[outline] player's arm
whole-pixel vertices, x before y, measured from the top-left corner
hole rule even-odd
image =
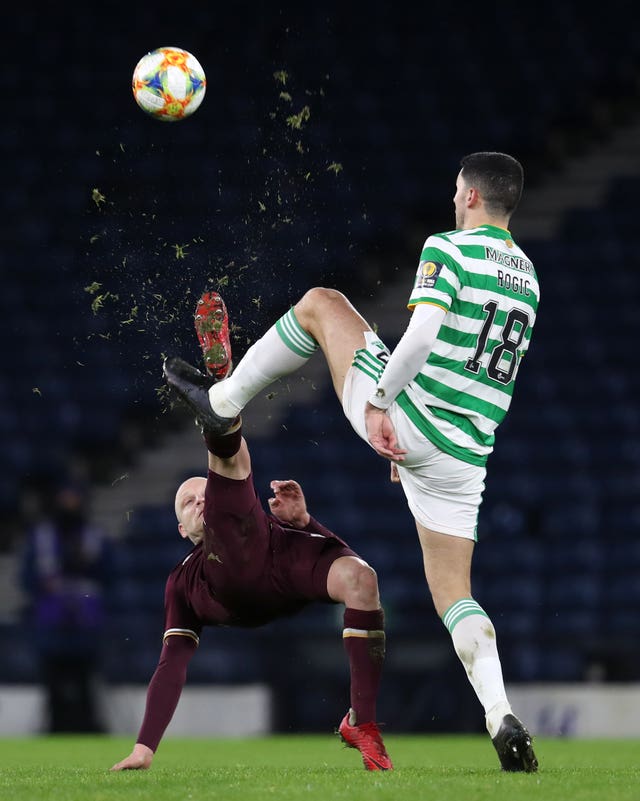
[[[111,771],[146,769],[150,767],[156,750],[162,737],[174,714],[186,679],[188,665],[197,647],[197,641],[191,636],[172,635],[166,637],[157,667],[148,686],[144,718],[134,747],[130,755],[112,767]]]
[[[369,400],[370,404],[376,408],[386,410],[393,402],[402,389],[417,375],[429,356],[446,313],[445,308],[429,303],[421,303],[416,306],[406,331],[389,358],[377,384],[376,390]]]
[[[365,421],[369,442],[379,455],[395,461],[403,461],[405,451],[398,447],[395,431],[392,423],[386,412],[403,388],[416,376],[424,364],[432,348],[446,313],[445,309],[436,305],[425,303],[416,306],[406,331],[391,355],[377,384],[376,390],[365,407]]]

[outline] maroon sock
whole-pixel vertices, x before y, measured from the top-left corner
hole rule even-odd
[[[203,435],[209,452],[222,459],[226,459],[230,458],[236,454],[240,448],[242,437],[242,425],[239,425],[237,429],[231,433],[219,434],[214,434],[210,431],[204,430]]]
[[[369,611],[346,608],[344,614],[343,642],[349,658],[351,682],[350,692],[351,708],[355,711],[357,725],[376,720],[376,706],[385,654],[384,614],[382,609]]]

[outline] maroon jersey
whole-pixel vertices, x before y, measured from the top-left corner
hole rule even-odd
[[[325,587],[330,564],[339,556],[356,555],[341,539],[312,519],[304,530],[287,527],[263,510],[250,475],[246,480],[229,479],[209,471],[205,496],[203,539],[169,575],[165,593],[165,638],[174,634],[192,637],[197,643],[203,626],[210,625],[256,627],[282,616],[294,614],[312,601],[331,602]]]
[[[251,476],[244,480],[228,479],[209,471],[205,495],[204,537],[170,573],[165,589],[165,625],[164,642],[159,662],[149,685],[144,719],[137,740],[155,751],[175,711],[186,677],[188,664],[196,649],[203,626],[223,626],[257,627],[282,616],[293,614],[313,601],[332,602],[327,593],[327,577],[331,564],[339,557],[357,555],[338,537],[312,518],[305,529],[295,529],[284,526],[262,508]]]

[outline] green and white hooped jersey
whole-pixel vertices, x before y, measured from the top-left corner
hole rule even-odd
[[[533,265],[504,228],[487,225],[469,230],[457,230],[430,236],[425,243],[408,305],[409,310],[422,303],[437,304],[447,312],[430,355],[418,374],[397,397],[398,405],[420,430],[442,450],[469,463],[483,465],[493,448],[495,430],[508,411],[519,365],[529,345],[539,301],[539,285]]]

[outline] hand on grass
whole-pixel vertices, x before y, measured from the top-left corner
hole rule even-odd
[[[146,769],[150,768],[155,753],[145,745],[137,743],[129,756],[112,766],[111,771],[134,770]]]

